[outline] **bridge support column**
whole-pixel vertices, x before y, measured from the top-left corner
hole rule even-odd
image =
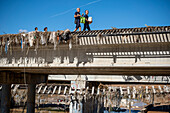
[[[28,84],[27,105],[27,113],[35,113],[35,90],[36,84],[41,83],[46,83],[48,79],[48,75],[35,74],[25,73],[16,73],[10,72],[6,71],[8,72],[0,72],[0,84],[4,84],[2,85],[2,89],[1,110],[2,112],[0,113],[8,113],[10,112],[10,108],[11,92],[11,84],[26,84],[24,83]]]
[[[27,113],[35,113],[35,90],[36,84],[28,84],[28,88],[27,99]]]
[[[11,84],[4,84],[2,85],[2,89],[1,102],[1,113],[10,113],[10,109],[11,97]]]

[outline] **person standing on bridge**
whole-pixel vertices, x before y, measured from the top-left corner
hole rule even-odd
[[[45,27],[44,30],[44,32],[47,32],[47,27]]]
[[[77,8],[77,13],[76,11],[74,15],[75,21],[74,22],[76,25],[76,27],[74,31],[77,31],[78,28],[80,32],[81,31],[80,18],[81,17],[80,12],[80,8]]]
[[[35,27],[35,32],[38,32],[38,27]]]
[[[89,11],[87,10],[85,10],[85,16],[84,14],[85,20],[84,27],[83,31],[85,31],[87,27],[88,31],[90,31],[90,26],[88,25],[92,22],[88,21],[88,17]]]

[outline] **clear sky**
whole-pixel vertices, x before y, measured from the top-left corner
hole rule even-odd
[[[110,29],[112,27],[120,28],[139,27],[144,27],[146,24],[150,26],[166,26],[170,25],[170,0],[0,0],[0,34],[7,33],[18,33],[20,29],[29,31],[33,31],[35,27],[39,27],[39,31],[43,31],[43,27],[48,27],[48,31],[53,31],[60,30],[69,29],[73,31],[75,27],[74,21],[74,17],[73,17],[77,7],[81,7],[81,14],[87,9],[89,10],[89,16],[93,17],[93,23],[90,25],[92,30],[106,29]]]

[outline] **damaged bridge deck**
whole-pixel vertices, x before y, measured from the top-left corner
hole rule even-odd
[[[130,28],[119,29],[101,30],[69,32],[69,40],[57,40],[63,38],[56,34],[58,32],[34,33],[35,32],[27,33],[0,35],[1,40],[0,47],[1,47],[0,54],[1,52],[0,61],[0,71],[5,71],[22,72],[33,73],[56,74],[62,74],[75,75],[79,74],[88,75],[158,75],[165,76],[170,75],[170,26],[163,26],[159,27]]]

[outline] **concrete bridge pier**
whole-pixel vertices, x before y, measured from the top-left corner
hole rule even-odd
[[[11,84],[4,84],[2,85],[2,89],[1,102],[1,113],[10,113],[10,109],[11,97]]]
[[[28,84],[28,88],[27,99],[27,113],[35,113],[35,90],[36,84]]]
[[[35,74],[29,73],[13,73],[15,72],[3,71],[5,72],[0,72],[0,84],[2,84],[1,101],[1,113],[10,113],[11,94],[11,84],[28,84],[27,102],[27,113],[35,113],[35,90],[36,84],[42,83],[46,83],[48,79],[48,75]]]

